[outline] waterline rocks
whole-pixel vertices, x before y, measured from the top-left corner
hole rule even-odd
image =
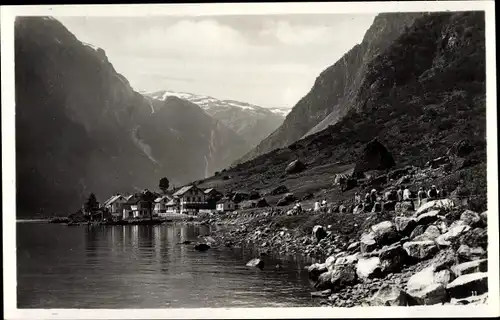
[[[258,258],[255,258],[247,262],[246,266],[255,268],[262,269],[264,268],[264,261]]]

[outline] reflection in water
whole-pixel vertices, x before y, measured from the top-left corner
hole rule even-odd
[[[191,245],[178,244],[186,240],[197,242],[200,236],[208,235],[211,227],[188,225],[71,227],[52,224],[18,224],[18,308],[130,308],[201,307],[255,307],[278,306],[316,306],[310,298],[311,285],[304,269],[305,262],[300,259],[265,256],[265,270],[252,269],[245,266],[246,262],[258,254],[247,248],[237,248],[215,247],[205,252],[196,252]],[[277,271],[273,268],[279,261],[284,269]]]

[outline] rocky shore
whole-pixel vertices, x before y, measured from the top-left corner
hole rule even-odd
[[[273,252],[284,254],[299,254],[309,256],[314,263],[307,268],[315,290],[310,296],[322,298],[321,304],[339,307],[363,306],[453,304],[485,303],[488,297],[487,276],[487,212],[479,213],[465,209],[448,198],[429,202],[415,211],[353,214],[345,213],[320,214],[313,218],[309,215],[291,216],[272,216],[267,212],[237,215],[228,215],[212,219],[208,222],[220,226],[212,236],[219,245],[231,246],[252,245],[258,248],[262,254]],[[307,230],[310,220],[317,221],[329,219],[338,223],[327,225],[314,225],[308,234]]]

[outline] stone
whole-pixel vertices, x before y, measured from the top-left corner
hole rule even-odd
[[[466,245],[462,245],[458,248],[457,252],[458,256],[461,261],[469,261],[481,259],[486,256],[486,251],[480,247],[476,247],[472,248]]]
[[[432,257],[438,250],[437,246],[435,245],[434,241],[429,240],[425,241],[413,241],[407,242],[403,244],[403,249],[407,252],[408,256],[414,260],[420,261]]]
[[[480,216],[482,222],[484,226],[487,226],[487,213],[489,212],[485,211],[481,213]]]
[[[438,221],[438,216],[440,212],[439,210],[431,210],[417,216],[417,224],[420,225],[427,225],[436,221],[437,219]]]
[[[203,243],[199,243],[194,246],[195,251],[196,250],[201,251],[205,251],[209,249],[210,249],[210,245]]]
[[[318,279],[314,285],[315,289],[320,290],[324,290],[331,289],[332,286],[331,281],[332,276],[334,271],[332,270],[333,271],[328,271],[321,274],[318,278]]]
[[[422,305],[430,305],[441,304],[445,302],[448,298],[446,289],[443,284],[436,283],[427,286],[419,291],[412,291],[411,293],[407,292],[407,293],[417,304]]]
[[[481,260],[476,260],[459,264],[451,267],[451,271],[458,277],[463,275],[468,274],[479,272],[487,272],[488,270],[488,260],[486,259],[479,259]]]
[[[399,240],[399,236],[394,225],[391,221],[383,221],[370,227],[377,245],[380,247],[386,244],[390,244],[395,242],[395,241]]]
[[[375,236],[373,232],[368,232],[370,233],[365,233],[361,235],[360,242],[360,252],[365,253],[373,251],[377,246],[377,244],[375,240]]]
[[[387,246],[381,249],[379,254],[379,258],[381,261],[381,270],[383,274],[396,272],[400,272],[407,259],[407,253],[400,244],[391,246]]]
[[[311,292],[311,297],[317,297],[324,298],[329,297],[332,291],[331,289],[327,289],[322,291],[316,292]]]
[[[261,269],[265,268],[264,267],[264,261],[260,260],[262,259],[255,258],[247,262],[246,266],[249,267],[253,267]]]
[[[417,225],[413,230],[411,233],[409,238],[412,239],[413,239],[422,234],[425,232],[425,226],[421,225]]]
[[[383,284],[377,292],[367,301],[370,306],[408,306],[413,304],[406,293],[398,286],[391,285],[387,284]]]
[[[330,282],[332,286],[332,291],[338,291],[348,286],[351,286],[355,284],[357,280],[357,273],[354,265],[340,265],[335,268],[331,274],[331,278]]]
[[[469,246],[472,247],[480,247],[483,249],[487,250],[488,242],[488,237],[487,230],[479,227],[461,235],[460,240],[460,244],[464,244]]]
[[[289,174],[298,173],[304,170],[305,170],[306,167],[304,163],[297,159],[293,161],[287,166],[285,171]]]
[[[355,253],[357,254],[354,254],[337,258],[336,262],[335,260],[335,265],[354,264],[358,261],[360,257],[360,253]]]
[[[476,226],[481,220],[480,215],[477,213],[473,211],[469,210],[465,210],[462,214],[461,213],[460,220],[464,221],[464,223],[470,226]]]
[[[416,220],[413,218],[398,216],[394,218],[394,224],[398,232],[404,235],[409,235],[417,225]]]
[[[270,193],[272,195],[278,195],[286,193],[290,192],[289,191],[287,187],[283,185],[281,185],[273,189]]]
[[[436,243],[441,247],[443,247],[450,246],[454,240],[460,236],[461,234],[470,230],[470,226],[461,224],[463,225],[460,225],[450,226],[447,232],[439,236],[435,239]]]
[[[448,211],[454,208],[455,206],[454,202],[450,199],[438,199],[440,200],[435,200],[429,201],[421,206],[417,209],[416,214],[417,216],[426,212],[434,210],[438,210]]]
[[[315,238],[318,242],[327,237],[327,232],[324,227],[320,225],[315,225],[317,226],[314,226],[312,233]]]
[[[361,279],[369,279],[379,277],[381,276],[381,262],[379,258],[377,257],[372,257],[370,258],[363,258],[359,259],[356,268],[356,272],[357,276]]]
[[[488,291],[488,272],[477,272],[463,275],[458,277],[453,281],[446,286],[446,290],[451,298],[456,298],[458,299],[467,297],[473,295],[480,295]]]
[[[332,269],[334,268],[337,258],[335,256],[331,256],[326,259],[324,264],[326,267],[328,271],[334,270]]]
[[[441,234],[438,227],[434,225],[429,225],[431,226],[428,226],[424,233],[414,238],[414,239],[412,240],[417,241],[434,240],[436,238],[441,235]]]
[[[357,241],[352,243],[347,247],[348,252],[349,251],[354,251],[358,249],[360,245],[360,242]]]
[[[458,259],[455,251],[451,248],[447,248],[438,252],[432,259],[429,265],[433,265],[435,267],[435,271],[440,271],[445,269],[449,269],[451,266],[455,265],[458,261]]]

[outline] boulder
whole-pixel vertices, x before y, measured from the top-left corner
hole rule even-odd
[[[252,190],[249,195],[249,200],[256,200],[260,198],[261,198],[260,193],[258,191],[254,190]]]
[[[472,248],[466,245],[462,245],[458,248],[457,253],[460,261],[469,261],[481,259],[485,257],[486,255],[486,251],[480,247],[474,247]]]
[[[417,225],[413,230],[408,238],[413,239],[422,234],[425,232],[425,226],[421,225]]]
[[[403,213],[410,212],[414,211],[414,205],[412,201],[402,201],[404,202],[399,202],[395,204],[395,211],[398,213]]]
[[[447,292],[451,298],[464,298],[473,295],[480,295],[488,291],[488,272],[477,272],[463,275],[458,277],[453,281],[446,286]]]
[[[249,267],[253,267],[261,269],[265,268],[264,267],[264,261],[260,260],[262,259],[255,258],[247,262],[246,266]]]
[[[277,187],[270,192],[271,195],[277,195],[282,194],[290,192],[289,191],[287,187],[283,185],[281,185]]]
[[[399,236],[394,225],[391,221],[383,221],[370,227],[374,237],[374,238],[378,246],[380,247],[386,244],[391,244],[398,240],[399,240]]]
[[[417,216],[432,210],[438,210],[449,211],[455,207],[455,206],[454,202],[450,199],[438,199],[440,200],[435,200],[429,201],[418,208],[416,212]]]
[[[330,281],[332,286],[332,290],[338,291],[348,286],[354,285],[357,281],[357,275],[355,266],[351,264],[347,264],[343,265],[337,265],[331,275],[331,279]]]
[[[327,267],[325,263],[319,264],[320,263],[315,263],[308,267],[308,274],[310,279],[314,281],[318,280],[319,276],[323,273],[328,271]]]
[[[332,285],[331,280],[334,272],[333,270],[331,271],[327,271],[321,274],[320,275],[314,285],[314,288],[317,290],[324,290],[331,289]]]
[[[458,277],[467,274],[475,273],[480,272],[487,272],[488,270],[488,260],[486,259],[479,259],[481,260],[476,260],[459,264],[451,267],[451,271]]]
[[[481,220],[483,224],[483,226],[487,226],[487,211],[485,211],[481,213],[480,216]]]
[[[256,207],[260,208],[264,207],[268,207],[269,205],[266,200],[265,198],[261,198],[256,201]]]
[[[373,257],[369,258],[362,258],[358,260],[356,268],[356,273],[359,278],[364,280],[373,278],[380,277],[382,276],[381,267],[381,262],[379,258],[377,257]]]
[[[201,251],[205,251],[209,249],[210,249],[210,245],[209,245],[205,243],[199,243],[194,246],[195,251],[196,250]]]
[[[361,235],[360,240],[360,252],[365,253],[373,251],[377,246],[377,244],[375,240],[375,236],[373,232],[368,232],[370,233],[365,233]]]
[[[451,226],[449,227],[447,232],[439,236],[435,239],[436,243],[441,247],[443,247],[450,246],[454,240],[460,236],[463,233],[471,229],[470,228],[470,227],[466,225],[454,225],[456,226]]]
[[[396,230],[400,233],[404,235],[410,235],[410,234],[413,230],[417,224],[415,219],[407,217],[398,216],[394,218],[394,223]]]
[[[335,261],[335,265],[340,265],[349,264],[353,265],[358,261],[360,257],[360,253],[355,253],[355,254],[344,256],[338,257]]]
[[[337,257],[333,255],[331,256],[330,256],[326,259],[324,264],[326,267],[328,271],[330,271],[334,269]]]
[[[357,241],[352,243],[347,247],[347,250],[353,252],[351,251],[356,251],[360,246],[360,242]]]
[[[315,225],[317,226],[314,226],[312,233],[313,236],[318,242],[327,237],[327,232],[324,227],[320,225]]]
[[[304,170],[305,170],[306,167],[304,163],[297,159],[288,164],[288,165],[286,168],[286,173],[291,174],[298,173]]]
[[[464,244],[469,246],[472,247],[480,247],[485,250],[487,250],[488,242],[488,237],[487,230],[479,227],[468,232],[464,232],[460,237],[460,244]]]
[[[353,176],[361,176],[364,172],[372,170],[383,170],[388,169],[395,166],[395,162],[390,152],[375,138],[366,145],[360,157],[357,161],[353,172]]]
[[[383,284],[377,292],[367,301],[370,306],[409,306],[414,304],[411,299],[400,287],[395,285]]]
[[[447,300],[446,285],[453,279],[450,271],[446,269],[436,272],[435,266],[431,265],[410,277],[407,284],[407,294],[413,298],[418,305],[431,305],[445,302]]]
[[[403,248],[411,259],[419,261],[427,259],[431,257],[437,253],[438,249],[434,241],[429,240],[425,241],[413,241],[407,242],[403,244]]]
[[[383,274],[390,273],[400,272],[407,259],[407,253],[400,244],[396,244],[398,245],[387,246],[381,249],[379,254],[379,258],[381,262],[381,270]]]
[[[413,239],[414,241],[418,241],[433,240],[437,238],[437,237],[441,235],[441,233],[438,227],[434,225],[429,225],[431,226],[428,226],[424,233],[418,236]]]
[[[438,216],[440,212],[439,210],[431,210],[419,215],[417,215],[417,219],[416,220],[418,225],[427,225],[436,221],[437,219],[438,221]]]
[[[458,258],[455,251],[451,248],[447,248],[438,252],[431,260],[429,265],[431,265],[435,267],[435,271],[440,271],[445,269],[449,269],[450,267],[454,265],[458,262]]]
[[[476,226],[481,220],[481,218],[479,214],[473,211],[469,210],[465,210],[462,214],[461,213],[460,220],[464,221],[464,223],[470,226]]]

